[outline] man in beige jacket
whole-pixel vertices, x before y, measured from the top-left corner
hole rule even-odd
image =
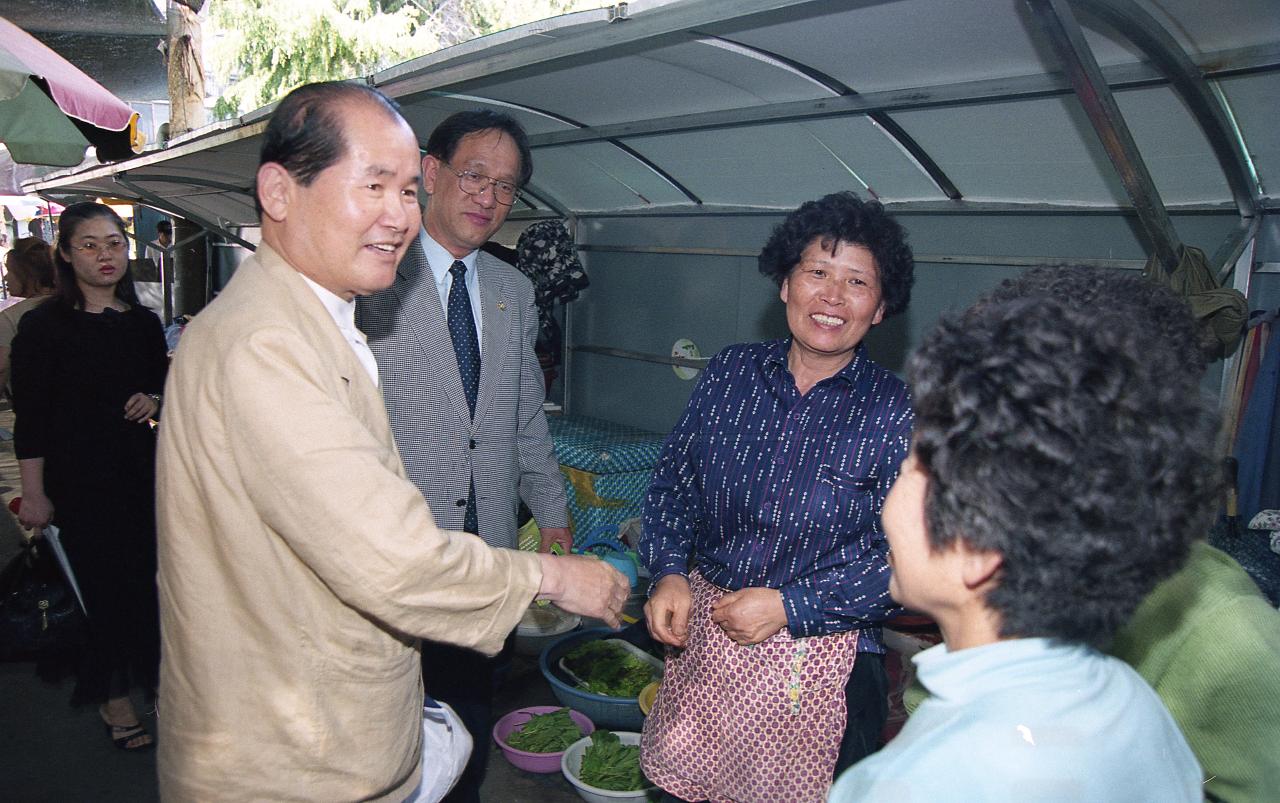
[[[331,83],[301,87],[281,102],[266,131],[257,179],[263,245],[184,334],[169,380],[159,448],[159,583],[163,642],[158,766],[162,798],[173,800],[405,800],[419,782],[422,761],[422,690],[417,648],[420,636],[495,653],[533,598],[553,599],[566,609],[614,622],[628,591],[625,579],[599,561],[493,549],[472,535],[438,530],[418,490],[405,476],[378,389],[376,364],[354,322],[353,297],[386,288],[418,227],[419,162],[416,138],[390,101],[363,85]]]

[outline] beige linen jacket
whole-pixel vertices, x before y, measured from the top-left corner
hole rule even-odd
[[[170,375],[160,433],[158,475],[159,574],[162,638],[158,767],[161,796],[167,800],[403,800],[419,779],[422,692],[417,637],[427,637],[495,653],[539,588],[541,573],[536,555],[489,548],[474,536],[439,530],[417,488],[406,479],[380,394],[320,301],[295,270],[265,244],[237,272],[223,293],[185,329]]]

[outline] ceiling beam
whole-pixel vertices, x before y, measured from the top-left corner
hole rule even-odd
[[[709,112],[679,115],[531,135],[530,144],[534,147],[552,147],[577,143],[660,135],[751,125],[764,125],[794,121],[875,114],[1071,95],[1074,87],[1060,74],[1035,74],[809,100],[780,102]],[[1136,89],[1169,84],[1168,77],[1148,64],[1134,63],[1106,68],[1103,73],[1111,89]],[[1216,63],[1225,63],[1223,71],[1232,75],[1280,70],[1280,50],[1249,50],[1215,55]]]
[[[1168,77],[1175,92],[1182,98],[1207,138],[1225,176],[1242,218],[1256,216],[1261,191],[1237,128],[1229,118],[1223,104],[1210,88],[1201,71],[1166,30],[1147,12],[1130,0],[1075,0],[1076,4],[1114,28],[1136,46]]]
[[[1064,71],[1136,211],[1149,248],[1164,269],[1171,273],[1177,266],[1181,257],[1182,244],[1170,220],[1147,167],[1079,24],[1067,0],[1025,0],[1050,42]]]

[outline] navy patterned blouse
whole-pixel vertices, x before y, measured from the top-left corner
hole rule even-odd
[[[909,394],[903,382],[869,359],[861,344],[849,365],[802,396],[787,365],[791,339],[731,346],[709,361],[680,421],[666,441],[645,504],[641,555],[655,579],[696,568],[708,581],[723,588],[769,587],[781,590],[792,636],[822,635],[862,628],[859,652],[883,652],[879,624],[898,610],[888,593],[887,543],[879,520],[884,500],[908,451],[913,417]]]

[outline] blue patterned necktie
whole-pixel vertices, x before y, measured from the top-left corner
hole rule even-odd
[[[471,414],[474,415],[480,370],[480,356],[476,327],[469,295],[465,282],[466,265],[460,261],[454,261],[450,269],[453,279],[448,298],[447,316],[449,333],[455,350],[463,387]]]
[[[448,297],[447,322],[449,332],[455,351],[463,387],[471,415],[474,416],[480,370],[480,355],[476,327],[469,295],[465,282],[466,264],[456,259],[449,270],[453,278]],[[466,503],[464,530],[473,534],[478,533],[478,522],[473,478]]]

